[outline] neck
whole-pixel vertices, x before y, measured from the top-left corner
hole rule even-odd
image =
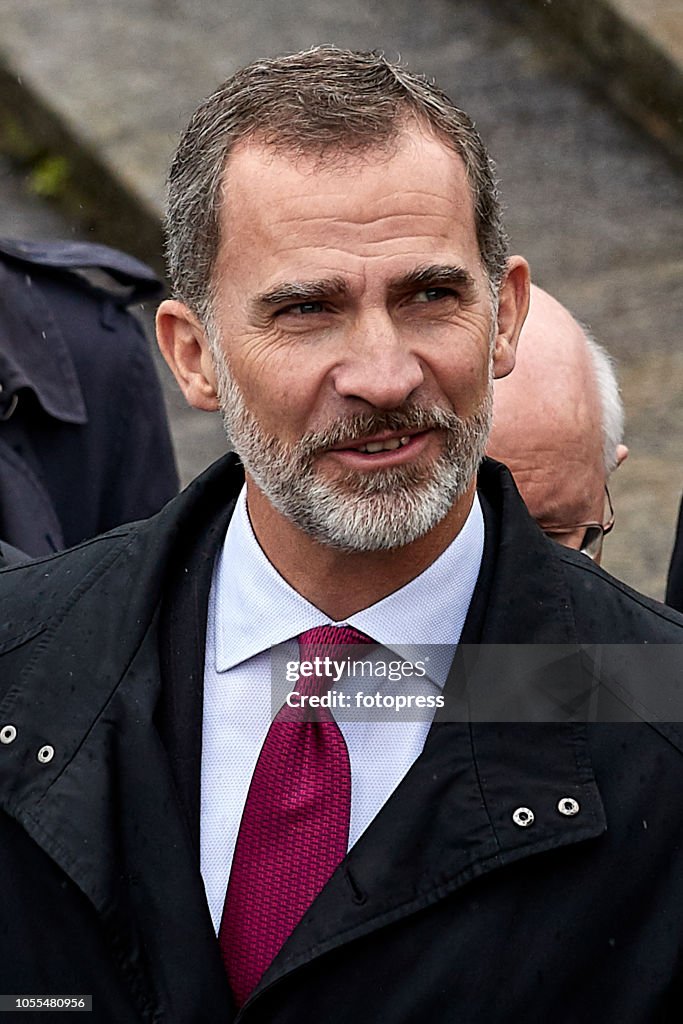
[[[370,606],[414,579],[436,560],[462,529],[473,503],[476,483],[474,479],[466,493],[452,507],[448,514],[428,534],[401,548],[386,551],[366,552],[342,551],[323,544],[309,536],[274,509],[252,480],[247,475],[247,501],[251,524],[259,544],[273,566],[299,594],[335,621],[342,621],[354,613]]]

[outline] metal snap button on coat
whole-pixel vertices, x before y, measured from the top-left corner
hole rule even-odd
[[[51,745],[47,744],[40,748],[37,754],[37,760],[43,764],[49,763],[53,758],[55,753],[54,749]]]
[[[0,728],[0,742],[4,744],[9,744],[13,742],[18,734],[15,726],[8,724]]]
[[[535,816],[532,810],[526,807],[519,807],[512,813],[512,819],[515,824],[522,828],[526,828],[533,824]]]
[[[580,805],[575,799],[568,797],[560,799],[557,805],[557,809],[559,813],[565,816],[574,816],[580,811]]]
[[[18,403],[18,395],[14,394],[11,398],[8,408],[4,411],[0,413],[0,421],[6,421],[10,419],[16,410]]]

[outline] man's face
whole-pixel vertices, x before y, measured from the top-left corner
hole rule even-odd
[[[490,420],[492,371],[509,372],[509,352],[500,341],[488,283],[480,261],[469,188],[461,160],[437,141],[416,129],[405,134],[390,155],[379,151],[325,164],[283,155],[255,143],[241,145],[230,158],[221,228],[222,243],[215,272],[214,348],[220,355],[215,371],[227,429],[245,465],[250,487],[256,486],[276,510],[322,542],[353,551],[400,547],[429,531],[468,490],[485,445]]]
[[[554,437],[552,422],[547,425],[548,436],[544,445],[536,444],[533,435],[519,436],[519,443],[525,447],[503,451],[497,447],[488,451],[495,458],[505,462],[512,474],[530,513],[543,530],[563,545],[578,550],[582,547],[586,531],[580,524],[595,523],[604,524],[607,518],[605,487],[605,473],[602,461],[601,435],[596,433],[597,444],[592,448],[580,438],[570,438],[565,434]],[[514,433],[509,440],[514,443]]]

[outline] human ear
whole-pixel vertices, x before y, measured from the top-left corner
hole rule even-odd
[[[618,444],[616,450],[616,468],[618,468],[626,459],[628,457],[629,451],[628,447],[622,444]]]
[[[160,350],[176,379],[187,401],[191,406],[206,411],[216,411],[219,407],[213,361],[205,330],[191,310],[179,300],[167,299],[160,304],[156,318],[156,333]]]
[[[514,368],[517,343],[529,306],[530,277],[528,264],[522,256],[513,256],[508,260],[506,272],[500,287],[498,306],[497,329],[493,354],[494,378],[505,377]]]

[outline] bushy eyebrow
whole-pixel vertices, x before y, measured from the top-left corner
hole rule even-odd
[[[253,301],[254,308],[263,310],[275,307],[287,303],[301,303],[321,300],[332,297],[345,297],[348,293],[348,286],[342,277],[335,277],[308,281],[296,281],[284,283],[256,296]]]
[[[446,286],[455,287],[466,291],[475,289],[476,282],[470,273],[461,266],[453,265],[433,264],[415,268],[392,283],[390,288],[394,292],[403,292],[428,287],[442,287]]]

